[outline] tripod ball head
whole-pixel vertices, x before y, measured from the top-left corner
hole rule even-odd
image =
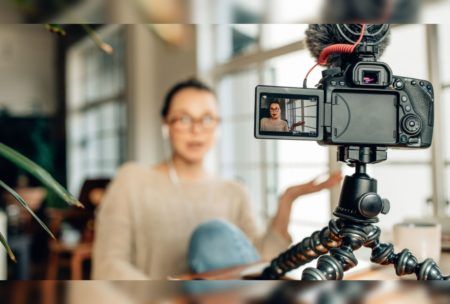
[[[390,203],[387,199],[383,199],[376,193],[370,192],[365,194],[359,199],[358,204],[358,209],[361,214],[367,218],[371,218],[376,216],[381,213],[386,215],[390,209]]]

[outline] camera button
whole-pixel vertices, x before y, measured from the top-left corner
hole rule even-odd
[[[401,143],[407,143],[408,139],[409,138],[405,135],[401,135],[400,139]]]
[[[336,81],[332,81],[330,82],[332,86],[336,86],[337,84],[337,82]]]
[[[414,87],[417,83],[415,80],[412,80],[411,83]]]
[[[341,86],[345,86],[345,82],[344,81],[340,81],[339,84]]]
[[[402,89],[404,87],[404,83],[403,82],[399,80],[400,81],[395,82],[395,88],[398,89]]]
[[[408,141],[409,144],[415,144],[419,143],[419,139],[417,138],[410,138]]]
[[[426,84],[422,81],[421,80],[419,84],[421,85],[419,86],[424,86]]]
[[[411,107],[410,106],[406,106],[405,109],[408,113],[411,109]]]
[[[402,96],[401,98],[402,102],[406,102],[408,99],[406,96]]]

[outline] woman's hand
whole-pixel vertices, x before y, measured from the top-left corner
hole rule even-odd
[[[324,189],[328,189],[333,187],[339,183],[342,179],[342,175],[340,171],[336,171],[329,175],[329,176],[326,180],[322,182],[318,182],[318,177],[317,177],[310,181],[304,184],[297,185],[289,187],[284,193],[280,199],[285,200],[292,202],[300,196],[318,192]]]
[[[342,179],[342,175],[340,171],[338,171],[331,174],[326,180],[322,182],[318,182],[318,177],[304,184],[293,186],[288,188],[280,198],[277,212],[272,222],[272,228],[276,231],[287,240],[292,241],[288,232],[288,225],[293,202],[300,196],[320,191],[324,189],[328,189],[338,184]]]
[[[290,131],[294,131],[296,127],[301,126],[305,124],[305,121],[298,121],[300,122],[293,123],[290,129]]]

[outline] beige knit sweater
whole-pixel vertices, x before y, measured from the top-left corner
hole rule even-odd
[[[269,229],[265,234],[258,229],[251,211],[248,196],[242,186],[237,183],[216,178],[205,182],[183,182],[175,186],[167,176],[151,168],[134,163],[128,163],[122,167],[108,189],[100,208],[96,222],[96,233],[93,258],[93,279],[125,280],[142,279],[164,279],[172,275],[188,273],[187,256],[187,248],[192,231],[204,221],[220,218],[235,224],[249,237],[265,259],[271,259],[289,246],[290,242]]]

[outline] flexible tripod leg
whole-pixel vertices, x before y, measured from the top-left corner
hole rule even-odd
[[[342,280],[345,271],[356,266],[358,262],[353,252],[353,251],[362,247],[365,243],[368,237],[366,226],[350,223],[344,223],[339,233],[341,237],[342,241],[341,245],[337,248],[330,249],[330,255],[324,255],[319,258],[317,264],[317,268],[313,268],[311,267],[304,270],[302,274],[302,280]]]
[[[357,265],[357,260],[352,251],[364,246],[372,249],[371,261],[383,265],[394,264],[398,276],[406,275],[415,273],[418,280],[450,280],[450,276],[445,277],[435,262],[431,259],[427,259],[423,262],[419,263],[409,250],[405,249],[396,255],[392,244],[380,243],[379,239],[381,231],[378,227],[371,225],[362,226],[351,224],[345,224],[340,232],[342,236],[342,242],[339,248],[334,248],[330,250],[330,255],[321,256],[318,260],[317,264],[317,268],[309,268],[305,269],[302,275],[302,280],[341,280],[345,271]]]
[[[444,276],[436,263],[431,259],[427,259],[420,264],[417,259],[408,249],[404,249],[398,254],[394,253],[394,248],[392,244],[388,243],[380,243],[379,238],[381,233],[379,228],[371,225],[371,230],[369,233],[369,237],[368,241],[364,246],[368,247],[372,249],[371,261],[383,265],[394,264],[397,276],[407,275],[415,273],[418,280],[450,280],[450,276]]]
[[[339,232],[341,223],[340,220],[331,220],[328,226],[319,231],[314,232],[311,236],[304,239],[298,244],[293,246],[273,260],[269,266],[265,268],[261,276],[261,279],[268,279],[272,280],[281,278],[284,274],[305,264],[328,252],[332,248],[338,247],[340,243]]]
[[[433,260],[428,259],[421,263],[406,249],[395,255],[392,244],[384,244],[379,242],[380,229],[372,224],[378,222],[377,215],[389,213],[390,205],[388,200],[380,197],[377,193],[377,181],[369,176],[366,171],[366,165],[370,163],[376,163],[387,160],[386,147],[346,146],[341,146],[338,150],[338,160],[347,163],[355,168],[355,174],[345,177],[338,205],[333,214],[339,219],[330,221],[329,226],[313,234],[277,257],[263,272],[261,276],[262,279],[278,279],[286,273],[319,257],[316,268],[306,268],[302,275],[302,280],[342,280],[345,271],[357,265],[358,262],[353,252],[363,246],[371,248],[373,253],[370,261],[384,265],[394,264],[398,276],[415,273],[418,280],[449,280],[450,278],[443,276],[439,268]]]

